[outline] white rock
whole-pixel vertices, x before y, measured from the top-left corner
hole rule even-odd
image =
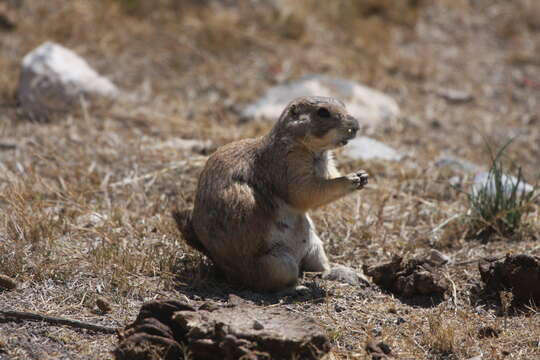
[[[324,75],[312,75],[303,77],[296,81],[270,88],[262,98],[246,107],[242,112],[243,117],[276,120],[289,102],[295,98],[302,96],[327,96],[336,98],[344,102],[350,114],[358,119],[361,125],[372,127],[381,122],[393,119],[399,115],[399,107],[393,99],[383,93],[360,84],[356,82]]]
[[[76,222],[79,226],[87,228],[103,225],[105,221],[106,221],[108,217],[104,214],[102,214],[95,212],[91,212],[83,215],[78,216],[76,220]]]
[[[474,99],[472,94],[468,92],[463,90],[453,89],[439,89],[437,92],[438,95],[448,101],[448,102],[457,104],[460,103],[464,103],[472,101]]]
[[[364,160],[377,159],[395,161],[399,161],[402,157],[402,155],[392,148],[383,143],[371,138],[363,136],[360,136],[350,141],[343,151],[344,155],[354,159],[360,159]]]
[[[61,111],[65,110],[78,101],[80,96],[100,96],[110,98],[116,98],[119,94],[119,90],[113,83],[106,78],[101,76],[89,66],[87,62],[72,51],[60,45],[50,42],[46,42],[26,55],[23,59],[18,91],[18,98],[23,108],[29,113],[35,116],[46,116],[53,111]]]
[[[462,183],[462,177],[458,176],[453,176],[448,179],[448,183],[452,186],[456,187],[460,187]]]
[[[495,195],[496,191],[496,185],[494,177],[488,172],[481,172],[476,175],[472,187],[472,193],[479,193],[482,189],[486,190],[488,194]],[[511,194],[513,188],[517,183],[518,179],[516,177],[503,174],[501,178],[502,185],[507,196]],[[518,195],[522,195],[524,193],[528,193],[534,190],[533,186],[527,183],[522,180],[517,187],[517,191]]]

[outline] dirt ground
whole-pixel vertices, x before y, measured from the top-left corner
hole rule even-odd
[[[17,289],[0,292],[0,310],[28,311],[121,328],[134,320],[142,303],[153,299],[176,298],[224,302],[233,291],[262,306],[279,306],[314,317],[326,330],[333,347],[327,359],[370,359],[364,347],[370,341],[386,343],[398,359],[540,359],[540,311],[533,305],[510,311],[482,292],[477,260],[487,256],[503,257],[507,253],[539,254],[540,207],[533,204],[527,210],[524,228],[512,237],[483,242],[466,238],[468,202],[465,194],[450,187],[449,178],[460,175],[466,192],[472,176],[434,167],[439,156],[454,156],[488,168],[487,142],[496,148],[513,138],[507,157],[522,168],[529,183],[534,183],[540,167],[540,2],[533,0],[335,0],[226,1],[120,0],[5,0],[0,2],[0,122],[0,273],[16,279]],[[233,140],[264,134],[272,124],[242,120],[238,111],[272,85],[313,73],[324,73],[362,82],[395,98],[403,113],[397,121],[380,124],[368,134],[406,154],[401,162],[347,160],[338,154],[339,168],[345,171],[364,167],[371,175],[369,186],[361,192],[319,210],[312,214],[331,261],[357,268],[390,260],[396,255],[408,258],[436,249],[451,258],[442,271],[450,290],[441,302],[420,305],[372,286],[365,289],[306,275],[303,284],[313,289],[313,296],[277,299],[230,288],[214,276],[202,257],[183,243],[170,215],[170,208],[191,205],[197,176],[209,152]],[[129,94],[120,102],[64,113],[45,123],[28,122],[17,107],[15,96],[22,56],[48,39],[55,41],[77,52]],[[32,322],[0,322],[0,359],[110,359],[116,336]],[[195,149],[178,149],[173,138],[211,140],[211,145]],[[109,300],[112,310],[104,315],[95,307],[98,296]],[[467,102],[451,97],[454,90],[467,94]]]

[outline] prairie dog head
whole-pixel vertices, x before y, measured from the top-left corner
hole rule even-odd
[[[323,151],[337,148],[346,145],[348,141],[355,137],[359,127],[358,121],[347,113],[345,106],[342,102],[330,97],[300,97],[290,102],[283,112],[278,122],[275,126],[274,131],[288,137],[313,151]]]

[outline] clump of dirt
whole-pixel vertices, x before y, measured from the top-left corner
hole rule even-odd
[[[104,314],[109,313],[112,309],[110,302],[106,299],[102,297],[98,297],[96,300],[96,305],[99,310]]]
[[[177,359],[186,351],[195,359],[288,359],[298,356],[303,359],[317,359],[330,350],[329,341],[322,328],[310,319],[282,308],[265,308],[256,306],[248,302],[231,302],[225,305],[213,303],[204,303],[199,306],[194,306],[178,301],[154,301],[143,305],[137,318],[120,336],[121,342],[114,352],[116,360],[135,359],[152,359],[156,357],[164,359]]]
[[[164,359],[179,359],[182,352],[179,342],[175,339],[186,335],[172,319],[174,312],[183,310],[192,311],[196,311],[193,307],[178,301],[172,300],[169,301],[155,301],[144,304],[141,308],[138,316],[134,323],[126,327],[125,331],[121,332],[119,336],[121,342],[118,347],[114,350],[114,355],[117,360],[124,359],[150,359],[154,356]]]
[[[436,298],[441,299],[448,288],[448,284],[438,268],[440,265],[433,262],[426,258],[414,258],[407,262],[403,261],[402,257],[395,256],[390,262],[371,266],[364,265],[363,269],[365,274],[372,277],[374,282],[380,287],[393,293],[401,297],[408,298],[419,296],[424,297]]]
[[[382,342],[378,342],[378,343],[372,340],[367,343],[365,349],[367,353],[371,355],[371,359],[374,360],[381,360],[394,358],[392,354],[391,349],[386,343]]]
[[[504,259],[484,259],[479,265],[479,269],[482,280],[485,284],[484,291],[487,293],[498,293],[501,291],[512,291],[512,305],[535,304],[540,304],[540,257],[523,254],[512,255],[508,254]]]
[[[0,274],[0,290],[12,290],[16,288],[17,286],[17,284],[15,280],[7,276]]]
[[[477,336],[479,339],[492,338],[496,338],[500,336],[501,330],[497,328],[495,328],[491,326],[484,326],[480,328],[479,327]]]

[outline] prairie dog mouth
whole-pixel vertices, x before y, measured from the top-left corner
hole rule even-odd
[[[339,146],[343,146],[347,145],[349,141],[355,137],[356,137],[356,130],[350,128],[348,129],[347,130],[346,135],[338,144]]]

